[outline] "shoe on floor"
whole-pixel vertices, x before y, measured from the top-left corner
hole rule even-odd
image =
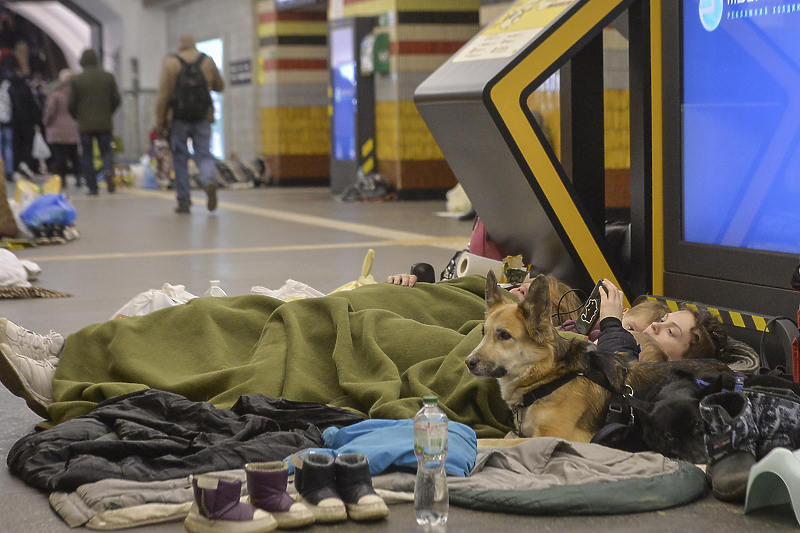
[[[107,191],[110,193],[114,193],[116,188],[115,177],[114,175],[109,176],[111,177],[107,177],[106,181],[107,187]]]
[[[175,213],[182,214],[190,214],[190,207],[187,205],[179,205],[174,209]]]
[[[207,195],[207,207],[209,211],[214,211],[217,206],[217,185],[214,181],[210,181],[205,188]]]
[[[337,455],[335,462],[336,484],[337,491],[345,503],[349,518],[355,521],[365,521],[385,519],[389,515],[389,510],[385,502],[376,492],[373,487],[367,456],[360,453],[344,453]]]
[[[268,513],[240,500],[242,482],[238,479],[212,474],[204,474],[192,477],[192,484],[194,500],[189,513],[184,522],[185,529],[191,533],[264,533],[274,530],[277,526],[276,520]]]
[[[6,318],[0,318],[0,344],[6,344],[10,346],[13,352],[40,361],[49,360],[53,363],[57,364],[53,359],[59,356],[64,344],[63,336],[51,330],[48,335],[41,335],[17,325]]]
[[[294,479],[295,487],[300,495],[300,501],[304,503],[311,509],[316,523],[326,523],[341,522],[347,520],[347,509],[336,488],[334,457],[328,454],[312,452],[308,453],[300,453],[292,455],[290,460],[295,467],[295,475]]]
[[[85,194],[88,196],[97,196],[99,195],[99,191],[96,189],[94,190],[90,190]]]
[[[291,529],[308,525],[314,522],[314,514],[304,503],[296,501],[286,493],[288,482],[288,464],[281,461],[265,462],[246,463],[245,468],[250,504],[258,508],[271,513],[277,522],[278,529]]]
[[[0,343],[0,380],[12,394],[24,399],[30,409],[43,418],[48,419],[47,407],[53,402],[52,381],[56,366],[48,360],[40,361],[15,353],[9,345]]]

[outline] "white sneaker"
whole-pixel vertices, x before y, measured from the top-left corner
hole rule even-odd
[[[0,318],[0,344],[7,344],[12,348],[13,352],[33,359],[43,361],[48,360],[55,365],[57,361],[52,360],[58,358],[63,347],[64,339],[62,335],[52,330],[48,335],[41,335],[17,325],[5,318]]]
[[[52,382],[56,366],[48,360],[38,360],[15,353],[9,345],[0,343],[0,381],[15,395],[24,399],[31,410],[44,418],[49,418],[46,407],[53,403]]]

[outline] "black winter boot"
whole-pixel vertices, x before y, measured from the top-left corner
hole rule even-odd
[[[379,520],[388,517],[389,509],[384,501],[373,488],[368,458],[360,453],[345,453],[337,456],[335,464],[337,490],[345,503],[349,517],[355,521]]]
[[[744,502],[750,469],[756,462],[755,451],[758,431],[749,400],[745,394],[738,392],[723,392],[707,396],[700,403],[700,413],[706,425],[705,441],[709,458],[707,473],[711,480],[713,495],[719,499],[726,501]]]
[[[336,482],[336,473],[333,456],[328,454],[311,452],[292,455],[290,461],[295,467],[294,483],[303,503],[309,506],[317,523],[327,523],[345,521],[348,517],[345,505],[337,491]]]

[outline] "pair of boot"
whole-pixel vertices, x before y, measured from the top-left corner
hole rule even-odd
[[[291,461],[295,468],[294,482],[301,501],[309,505],[316,521],[322,523],[341,522],[349,518],[355,521],[381,520],[387,517],[389,513],[387,505],[373,488],[367,457],[359,453],[346,453],[335,456],[324,453],[309,452],[292,455]]]
[[[720,500],[744,503],[750,469],[771,450],[777,447],[785,447],[793,450],[800,446],[800,398],[787,390],[745,389],[740,392],[723,392],[706,396],[700,403],[700,413],[706,425],[705,441],[709,457],[707,473],[711,481],[713,494]]]
[[[288,466],[281,462],[248,463],[245,468],[249,498],[241,499],[242,483],[240,479],[214,474],[205,474],[193,477],[192,481],[194,496],[194,502],[184,523],[185,529],[191,533],[263,533],[277,529],[290,529],[309,525],[315,521],[313,513],[305,504],[296,501],[286,493],[288,482]]]

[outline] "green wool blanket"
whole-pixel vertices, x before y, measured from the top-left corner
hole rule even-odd
[[[268,397],[317,402],[353,410],[370,418],[409,419],[420,409],[422,396],[437,395],[449,419],[471,426],[479,437],[501,437],[510,430],[511,415],[494,380],[479,380],[469,373],[463,361],[480,341],[485,308],[485,278],[473,276],[432,284],[421,284],[410,288],[381,283],[318,298],[285,302],[260,295],[192,299],[188,304],[163,309],[141,317],[122,318],[87,327],[67,337],[53,381],[54,403],[47,409],[55,424],[85,414],[105,399],[145,388],[162,389],[227,410],[244,394],[259,393]]]

